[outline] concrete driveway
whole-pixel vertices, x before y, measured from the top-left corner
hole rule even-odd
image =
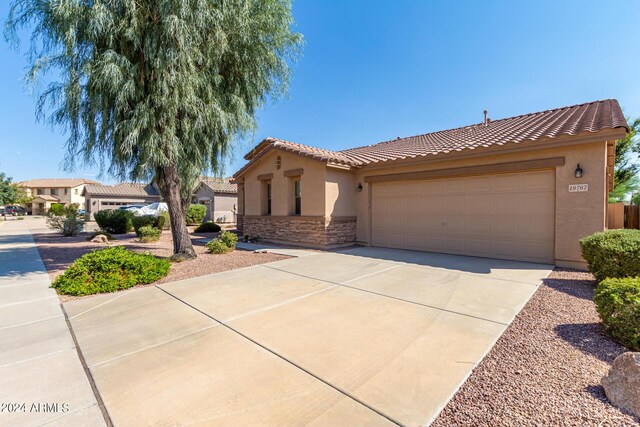
[[[374,248],[359,248],[335,253],[321,253],[157,286],[70,302],[64,305],[85,359],[114,425],[188,424],[229,425],[429,425],[476,366],[550,272],[552,266],[488,259]]]

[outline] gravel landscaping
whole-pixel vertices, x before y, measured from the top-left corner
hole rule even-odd
[[[268,253],[255,253],[251,251],[236,250],[227,254],[213,255],[207,252],[204,243],[213,237],[217,236],[217,232],[208,234],[192,234],[192,241],[198,257],[193,260],[172,264],[169,275],[153,284],[169,282],[260,264],[281,260],[290,257]],[[34,233],[33,237],[52,282],[76,259],[90,251],[107,247],[105,244],[96,243],[86,240],[90,233],[84,233],[74,237],[63,237],[58,234],[50,233]],[[172,241],[170,231],[164,230],[159,241],[151,243],[141,243],[134,233],[113,236],[117,239],[109,245],[121,245],[131,250],[139,252],[148,252],[161,257],[168,257],[172,255]],[[65,301],[77,298],[64,295],[60,295],[61,300]]]
[[[640,420],[612,406],[608,401],[599,380],[608,370],[615,357],[628,350],[606,337],[592,301],[595,283],[589,273],[560,269],[556,269],[543,284],[507,330],[432,425],[437,427],[452,426],[534,426],[547,425],[570,426],[636,426]]]

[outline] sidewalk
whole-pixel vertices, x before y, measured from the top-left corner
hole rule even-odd
[[[104,426],[105,422],[79,358],[56,293],[50,286],[49,278],[29,230],[30,226],[39,226],[30,220],[4,222],[0,227],[0,376],[0,425],[23,426],[76,426]]]

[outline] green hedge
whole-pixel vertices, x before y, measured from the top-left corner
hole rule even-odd
[[[164,223],[164,218],[161,216],[146,215],[144,216],[132,216],[132,225],[137,235],[140,236],[140,231],[139,233],[140,228],[144,227],[148,227],[161,228]]]
[[[206,215],[207,210],[205,205],[199,204],[191,204],[188,209],[186,217],[186,221],[187,225],[198,225],[202,223]]]
[[[114,234],[123,234],[134,230],[132,222],[133,214],[124,210],[116,209],[114,210],[102,210],[95,213],[94,218],[100,228]]]
[[[221,228],[218,224],[216,224],[211,221],[206,221],[208,222],[203,223],[194,230],[195,233],[207,233],[218,232],[222,229]]]
[[[589,270],[596,278],[598,282],[608,278],[619,278],[640,276],[640,230],[631,230],[621,229],[596,233],[581,240],[582,255],[588,263]]]
[[[64,216],[65,214],[65,209],[63,204],[57,203],[53,203],[50,208],[48,212],[48,215],[53,216]]]
[[[640,277],[635,278],[613,279],[606,279],[597,286],[594,301],[605,328],[611,335],[616,340],[633,351],[640,351]]]
[[[117,246],[91,252],[79,258],[60,276],[54,282],[52,287],[57,289],[60,293],[70,295],[87,295],[101,293],[112,292],[132,287],[138,284],[146,284],[155,282],[169,273],[170,264],[167,260],[157,258],[153,255],[136,253],[129,251],[121,246]]]

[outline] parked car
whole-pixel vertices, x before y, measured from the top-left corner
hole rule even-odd
[[[9,205],[5,207],[5,215],[19,216],[23,216],[26,215],[26,211],[23,207],[15,205]]]
[[[137,215],[137,211],[143,207],[145,206],[143,205],[128,205],[124,206],[120,206],[119,208],[116,209],[127,211],[132,213],[135,215]]]
[[[161,213],[168,210],[167,204],[163,202],[156,202],[149,205],[143,207],[134,212],[134,215],[139,216],[147,216],[145,215],[157,216],[161,215]]]
[[[5,209],[4,207],[0,207],[0,216],[4,216],[5,214]]]

